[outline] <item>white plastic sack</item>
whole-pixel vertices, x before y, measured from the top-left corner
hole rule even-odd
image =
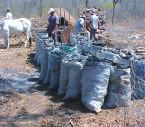
[[[41,64],[40,73],[40,77],[39,79],[42,83],[45,79],[47,74],[48,62],[48,57],[49,49],[45,48],[43,48],[42,53]]]
[[[40,50],[41,42],[40,44],[40,39],[38,39],[36,43],[36,51],[34,60],[37,65],[39,64],[39,55],[41,48]]]
[[[81,81],[80,83],[83,66],[83,63],[81,62],[76,62],[74,61],[73,63],[73,61],[69,63],[69,73],[68,71],[69,76],[69,80],[67,88],[66,95],[64,99],[65,100],[74,99],[80,97],[81,93]]]
[[[59,86],[60,75],[61,63],[61,56],[58,56],[54,54],[51,54],[52,60],[52,64],[51,68],[52,66],[51,76],[51,80],[49,88],[52,89],[57,89]]]
[[[52,66],[53,62],[52,64],[53,60],[51,59],[53,59],[51,55],[51,52],[49,52],[48,55],[48,60],[47,71],[46,69],[47,73],[45,77],[44,84],[48,84],[48,86],[51,82],[51,78],[52,70]]]
[[[36,32],[36,52],[34,60],[37,65],[40,65],[41,59],[41,54],[42,44],[44,43],[43,39],[45,39],[49,36],[48,35],[47,33],[38,32],[37,34]]]
[[[140,59],[142,60],[133,60],[131,63],[131,77],[132,75],[131,80],[132,88],[133,92],[132,95],[132,99],[141,99],[145,97],[145,59]]]
[[[108,90],[108,94],[106,98],[106,100],[105,107],[108,108],[120,107],[129,106],[131,102],[131,86],[130,77],[131,79],[130,72],[130,68],[126,69],[121,69],[116,67],[112,67],[111,72],[110,80]]]
[[[36,65],[40,65],[41,64],[42,54],[42,44],[40,43],[43,43],[43,40],[40,40],[38,44],[39,49],[38,50],[38,54],[36,63],[38,64]]]
[[[110,75],[110,64],[105,62],[97,62],[93,65],[94,64],[89,64],[84,67],[84,71],[83,72],[81,81],[82,85],[82,102],[84,106],[88,109],[92,111],[99,112],[101,111],[101,108],[104,102],[104,99],[107,93],[108,84]]]
[[[70,61],[64,60],[61,61],[61,66],[60,79],[58,92],[58,96],[61,96],[66,94],[67,87],[69,78],[68,74],[69,76],[69,66],[68,62]]]
[[[52,46],[48,49],[50,49],[48,55],[48,64],[46,77],[44,81],[44,84],[46,84],[50,85],[51,83],[51,79],[53,82],[56,82],[60,79],[58,79],[55,81],[53,80],[55,80],[54,77],[56,76],[52,77],[52,75],[54,67],[55,66],[57,65],[55,64],[59,62],[60,65],[58,66],[61,66],[61,60],[60,62],[62,53],[59,48],[60,47],[56,47]],[[57,72],[56,70],[55,73],[53,74],[54,76]],[[59,74],[60,76],[60,71]],[[55,59],[57,60],[54,60]]]

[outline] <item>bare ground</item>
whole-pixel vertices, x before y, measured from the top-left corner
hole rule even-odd
[[[51,92],[43,89],[39,90],[34,88],[26,92],[18,92],[14,91],[6,92],[0,92],[0,127],[145,127],[145,99],[132,102],[130,106],[126,108],[125,107],[121,108],[111,109],[104,109],[101,113],[97,114],[90,112],[83,107],[80,101],[64,103],[61,98],[57,97],[55,92]],[[18,41],[14,40],[10,49],[0,49],[0,78],[14,77],[16,73],[20,72],[21,73],[25,73],[29,78],[34,80],[36,86],[38,85],[37,83],[38,79],[38,75],[36,73],[36,78],[32,78],[30,74],[34,75],[38,70],[33,64],[34,50],[35,44],[30,48],[23,48],[23,46],[18,46],[16,45]],[[126,40],[128,34],[135,34],[139,32],[143,33],[143,30],[138,31],[138,29],[134,30],[129,29],[128,33],[126,32],[126,28],[128,25],[128,23],[116,24],[111,30],[109,26],[108,33],[112,36],[110,36],[114,40],[110,42],[119,48],[120,44],[122,47],[123,40]],[[140,42],[140,46],[144,46],[144,40],[132,40],[127,43],[125,42],[124,46],[128,46],[127,45],[135,47],[138,46],[138,42]],[[121,41],[114,41],[119,40]]]

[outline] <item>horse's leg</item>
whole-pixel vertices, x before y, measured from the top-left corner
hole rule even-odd
[[[27,47],[28,46],[28,42],[29,42],[29,48],[32,44],[32,36],[31,31],[32,30],[28,29],[26,35],[27,33],[27,40],[29,40],[25,43],[25,47]]]
[[[10,46],[10,37],[8,37],[7,40],[7,48],[11,47]]]
[[[9,38],[5,37],[4,39],[4,43],[3,48],[9,48]]]
[[[27,48],[28,42],[28,34],[27,36],[27,41],[25,42],[25,46],[23,47]],[[26,34],[27,34],[27,33],[26,32]]]
[[[4,39],[3,48],[7,48],[7,44],[6,40],[7,40],[5,36]]]
[[[9,36],[9,32],[8,31],[5,33],[4,42],[4,46],[2,47],[6,48],[9,48],[9,44],[10,40]]]

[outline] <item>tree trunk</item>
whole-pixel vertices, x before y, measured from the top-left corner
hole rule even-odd
[[[136,10],[136,0],[134,0],[133,2],[134,8],[133,6],[133,11],[135,19],[136,19],[137,15]]]
[[[115,13],[115,9],[118,2],[118,0],[113,0],[113,6],[112,19],[112,26],[114,22]]]
[[[7,7],[5,8],[10,9],[11,9],[12,4],[12,0],[6,0]]]
[[[86,8],[88,8],[89,0],[86,0],[85,3]]]
[[[40,11],[39,9],[40,13],[40,17],[42,17],[43,13],[43,4],[42,0],[40,0]]]

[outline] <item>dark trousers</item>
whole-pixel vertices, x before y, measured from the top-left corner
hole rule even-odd
[[[48,32],[48,37],[52,37],[52,38],[55,42],[55,34],[49,33]]]
[[[96,36],[94,35],[96,35],[96,31],[98,30],[94,29],[91,28],[90,31],[90,39],[94,41],[95,40],[97,40]]]
[[[61,42],[61,39],[60,34],[62,33],[56,33],[57,35],[50,33],[48,33],[48,37],[53,37],[51,38],[55,41],[54,42],[58,41],[56,42]]]

